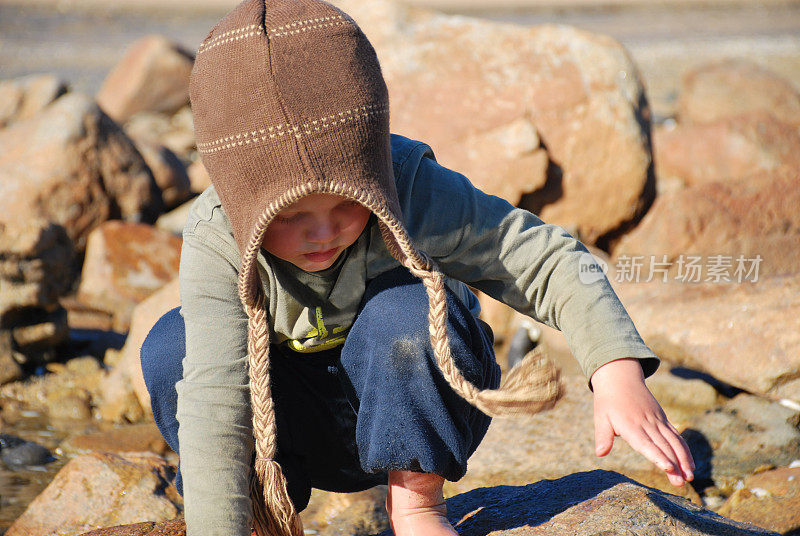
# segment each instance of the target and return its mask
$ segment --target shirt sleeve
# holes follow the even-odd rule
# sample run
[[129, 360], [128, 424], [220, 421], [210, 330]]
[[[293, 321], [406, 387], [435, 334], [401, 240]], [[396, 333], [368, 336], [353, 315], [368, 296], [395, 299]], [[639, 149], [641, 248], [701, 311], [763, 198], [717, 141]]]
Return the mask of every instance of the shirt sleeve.
[[593, 261], [585, 246], [559, 226], [547, 224], [530, 212], [516, 208], [503, 199], [486, 194], [473, 186], [463, 175], [438, 164], [432, 157], [422, 157], [416, 163], [410, 158], [404, 165], [418, 165], [415, 173], [404, 173], [398, 187], [409, 232], [419, 247], [433, 257], [447, 275], [465, 282], [522, 313], [563, 332], [570, 348], [588, 379], [597, 368], [608, 362], [625, 357], [639, 358], [646, 376], [652, 374], [658, 366], [659, 360], [652, 350], [646, 346], [606, 277], [596, 273], [582, 276], [580, 270]]
[[251, 514], [249, 483], [253, 445], [247, 361], [247, 318], [237, 294], [237, 271], [233, 259], [226, 258], [224, 244], [212, 235], [200, 237], [185, 229], [180, 266], [181, 311], [186, 325], [186, 355], [183, 361], [183, 378], [176, 386], [178, 397], [179, 445], [180, 467], [184, 485], [185, 518], [188, 536], [250, 536]]

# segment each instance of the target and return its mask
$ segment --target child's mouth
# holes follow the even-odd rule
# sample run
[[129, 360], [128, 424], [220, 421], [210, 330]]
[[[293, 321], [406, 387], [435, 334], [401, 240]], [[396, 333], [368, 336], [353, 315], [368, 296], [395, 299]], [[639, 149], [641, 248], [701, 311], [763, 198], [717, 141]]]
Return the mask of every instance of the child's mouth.
[[303, 256], [311, 261], [316, 262], [323, 262], [330, 259], [338, 250], [338, 248], [333, 248], [328, 250], [317, 252], [303, 254]]

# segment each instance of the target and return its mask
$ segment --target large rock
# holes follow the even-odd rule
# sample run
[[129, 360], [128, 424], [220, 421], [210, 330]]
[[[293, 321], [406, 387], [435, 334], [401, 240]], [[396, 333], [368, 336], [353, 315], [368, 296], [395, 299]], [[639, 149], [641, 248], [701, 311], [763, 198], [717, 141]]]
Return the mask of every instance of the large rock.
[[175, 278], [142, 302], [133, 310], [130, 330], [120, 358], [102, 385], [103, 407], [101, 411], [107, 420], [119, 420], [120, 408], [125, 408], [128, 393], [132, 391], [145, 413], [151, 415], [150, 397], [144, 382], [140, 359], [141, 346], [150, 330], [161, 316], [180, 304], [179, 281]]
[[0, 129], [14, 122], [31, 117], [40, 111], [68, 90], [66, 83], [51, 74], [38, 74], [26, 76], [11, 80], [0, 81]]
[[789, 398], [800, 402], [800, 386], [794, 380], [800, 367], [800, 334], [796, 328], [796, 320], [800, 315], [800, 272], [790, 276], [762, 278], [757, 282], [695, 284], [653, 281], [649, 284], [616, 284], [616, 289], [646, 343], [662, 358], [672, 363], [705, 372], [731, 385], [773, 398]]
[[144, 522], [94, 530], [81, 535], [82, 536], [186, 536], [186, 528], [183, 516], [172, 520], [157, 523], [155, 522]]
[[73, 244], [63, 227], [38, 218], [32, 217], [0, 224], [0, 334], [9, 333], [11, 338], [3, 336], [6, 344], [0, 344], [0, 351], [6, 374], [0, 374], [0, 385], [11, 378], [7, 373], [18, 369], [9, 361], [13, 353], [14, 360], [31, 364], [41, 364], [55, 357], [53, 349], [68, 339], [67, 312], [59, 305], [59, 298], [69, 290], [75, 278], [73, 263], [75, 255]]
[[147, 142], [134, 140], [137, 148], [152, 172], [155, 181], [161, 191], [165, 209], [173, 208], [187, 200], [190, 195], [190, 180], [184, 165], [172, 151], [163, 146]]
[[699, 497], [689, 485], [677, 489], [669, 483], [663, 472], [627, 445], [625, 441], [617, 438], [611, 453], [603, 458], [596, 458], [594, 444], [593, 399], [584, 376], [565, 376], [564, 381], [566, 393], [553, 409], [530, 417], [500, 418], [494, 419], [485, 438], [469, 461], [466, 475], [459, 482], [445, 483], [448, 494], [461, 493], [479, 487], [501, 485], [517, 485], [546, 478], [558, 478], [579, 471], [588, 471], [599, 468], [617, 471], [637, 480], [672, 493], [679, 493], [699, 503]]
[[147, 521], [164, 521], [173, 519], [182, 510], [182, 502], [172, 483], [173, 470], [161, 457], [153, 455], [120, 455], [94, 453], [77, 457], [64, 466], [51, 483], [29, 506], [7, 531], [5, 536], [67, 536], [78, 535], [97, 528]]
[[334, 536], [338, 535], [359, 536], [368, 536], [389, 528], [388, 515], [385, 508], [385, 502], [387, 494], [387, 486], [377, 486], [364, 491], [353, 493], [339, 493], [317, 490], [313, 490], [308, 506], [299, 514], [305, 529], [321, 536]]
[[758, 176], [769, 176], [780, 172], [785, 167], [789, 172], [800, 173], [800, 132], [797, 127], [780, 121], [763, 112], [754, 112], [734, 117], [724, 118], [703, 124], [681, 123], [672, 127], [661, 127], [655, 130], [654, 145], [656, 168], [659, 184], [674, 188], [719, 181], [726, 182], [740, 181]]
[[126, 135], [92, 100], [82, 94], [68, 93], [58, 99], [39, 114], [27, 120], [17, 122], [0, 132], [0, 222], [24, 220], [36, 216], [62, 225], [80, 250], [84, 248], [86, 236], [93, 228], [110, 218], [116, 217], [136, 221], [154, 221], [163, 208], [160, 193], [146, 164]]
[[188, 86], [189, 78], [193, 63], [193, 56], [161, 35], [149, 35], [138, 40], [131, 45], [117, 65], [110, 72], [97, 95], [97, 100], [102, 109], [117, 122], [124, 122], [138, 111], [149, 111], [173, 113], [189, 102]]
[[108, 221], [93, 231], [88, 240], [81, 281], [77, 296], [80, 301], [93, 307], [113, 313], [118, 331], [125, 332], [130, 322], [130, 316], [135, 306], [177, 276], [180, 255], [181, 239], [171, 234], [149, 225], [114, 221]]
[[724, 404], [695, 417], [683, 434], [693, 453], [696, 465], [695, 475], [699, 486], [712, 482], [719, 488], [730, 491], [736, 481], [766, 466], [789, 465], [792, 461], [800, 459], [800, 431], [797, 427], [800, 416], [798, 412], [771, 401], [748, 394], [740, 394]]
[[[555, 480], [547, 480], [523, 486], [501, 486], [476, 489], [447, 500], [448, 517], [461, 536], [568, 536], [581, 535], [606, 536], [635, 534], [641, 536], [779, 536], [775, 532], [725, 518], [681, 498], [652, 489], [612, 472], [598, 470], [574, 474]], [[85, 533], [81, 536], [185, 536], [185, 526], [182, 519], [175, 519], [167, 522], [138, 524], [108, 528]], [[334, 534], [356, 534], [349, 528]], [[387, 530], [379, 536], [391, 536], [392, 532]]]
[[748, 476], [719, 510], [720, 514], [735, 520], [752, 523], [785, 534], [800, 529], [800, 467], [784, 467]]
[[[617, 277], [629, 281], [647, 281], [652, 273], [657, 281], [680, 279], [687, 282], [737, 282], [772, 275], [800, 273], [800, 216], [800, 166], [796, 169], [758, 175], [735, 182], [713, 182], [663, 194], [658, 197], [651, 209], [635, 229], [620, 239], [613, 249], [612, 263], [617, 266]], [[758, 269], [750, 277], [744, 278], [754, 265]], [[696, 267], [697, 272], [688, 272], [690, 260]], [[640, 277], [635, 276], [635, 265], [640, 265]], [[741, 267], [746, 272], [736, 272]]]
[[707, 122], [751, 112], [765, 112], [777, 119], [795, 127], [800, 126], [800, 93], [791, 83], [759, 65], [740, 59], [729, 59], [702, 65], [687, 73], [684, 77], [678, 101], [678, 115], [681, 122]]
[[190, 182], [192, 192], [197, 193], [201, 193], [212, 184], [209, 174], [207, 170], [199, 158], [188, 167], [187, 172]]
[[73, 245], [63, 227], [38, 218], [22, 218], [16, 221], [0, 222], [0, 327], [15, 324], [14, 317], [22, 316], [24, 310], [41, 309], [50, 312], [55, 311], [59, 306], [58, 298], [69, 290], [76, 277], [72, 265], [75, 255]]
[[50, 374], [32, 377], [29, 381], [11, 383], [0, 388], [0, 397], [19, 401], [32, 410], [46, 413], [51, 426], [59, 430], [74, 431], [77, 422], [91, 419], [94, 402], [98, 397], [99, 385], [104, 373], [96, 359], [90, 356], [86, 356], [69, 360], [66, 364], [60, 363], [51, 363], [47, 365]]
[[76, 434], [66, 440], [59, 445], [60, 452], [67, 453], [71, 455], [82, 454], [93, 452], [118, 453], [141, 452], [149, 452], [160, 455], [166, 455], [170, 450], [158, 429], [154, 423], [142, 423], [115, 428], [110, 430]]
[[[348, 0], [336, 2], [356, 19], [376, 48], [390, 92], [393, 130], [429, 142], [441, 163], [466, 174], [475, 184], [489, 192], [502, 194], [515, 204], [529, 191], [523, 205], [539, 213], [547, 222], [577, 225], [582, 238], [590, 243], [636, 220], [652, 199], [655, 189], [652, 181], [647, 106], [637, 69], [621, 45], [613, 39], [567, 27], [524, 27], [419, 11], [386, 0], [367, 2]], [[542, 145], [554, 164], [544, 187]]]
[[144, 111], [133, 115], [124, 125], [125, 132], [133, 139], [142, 142], [159, 145], [166, 147], [187, 162], [197, 155], [190, 154], [196, 149], [190, 106], [186, 106], [172, 116], [163, 113]]
[[[524, 486], [499, 486], [473, 490], [447, 500], [448, 518], [456, 527], [461, 536], [573, 536], [577, 534], [599, 536], [630, 535], [647, 536], [736, 536], [778, 535], [773, 532], [750, 525], [729, 520], [679, 497], [644, 486], [613, 472], [596, 470], [574, 474], [552, 481], [547, 480]], [[387, 530], [382, 536], [391, 536]]]

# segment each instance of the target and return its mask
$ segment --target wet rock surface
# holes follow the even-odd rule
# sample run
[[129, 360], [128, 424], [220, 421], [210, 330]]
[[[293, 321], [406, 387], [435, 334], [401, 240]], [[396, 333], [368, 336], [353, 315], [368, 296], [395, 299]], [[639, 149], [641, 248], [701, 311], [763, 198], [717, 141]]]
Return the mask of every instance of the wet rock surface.
[[34, 534], [45, 536], [65, 536], [82, 534], [93, 529], [145, 521], [164, 521], [174, 518], [180, 511], [182, 502], [171, 483], [175, 471], [159, 455], [133, 454], [119, 455], [94, 453], [77, 457], [69, 462], [59, 473], [45, 491], [40, 494], [6, 532], [5, 536], [20, 536]]
[[12, 470], [26, 467], [43, 465], [55, 460], [50, 450], [43, 446], [33, 442], [24, 440], [16, 436], [8, 434], [0, 433], [0, 458], [7, 467]]

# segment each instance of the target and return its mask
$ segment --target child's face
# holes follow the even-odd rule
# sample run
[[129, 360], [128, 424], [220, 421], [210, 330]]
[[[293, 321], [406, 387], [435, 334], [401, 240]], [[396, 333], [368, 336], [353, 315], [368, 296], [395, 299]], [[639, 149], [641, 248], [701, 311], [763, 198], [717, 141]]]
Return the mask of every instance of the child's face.
[[371, 211], [357, 202], [332, 194], [310, 194], [281, 211], [269, 225], [265, 233], [262, 245], [272, 255], [289, 262], [306, 271], [313, 272], [326, 269], [334, 263], [343, 250], [353, 244], [365, 228]]

